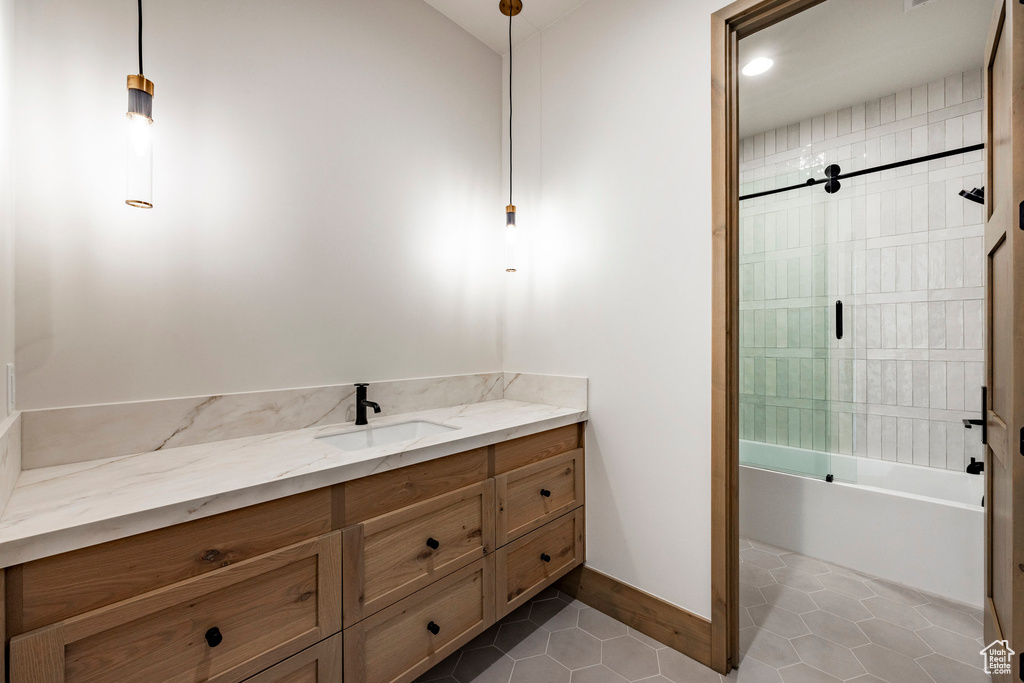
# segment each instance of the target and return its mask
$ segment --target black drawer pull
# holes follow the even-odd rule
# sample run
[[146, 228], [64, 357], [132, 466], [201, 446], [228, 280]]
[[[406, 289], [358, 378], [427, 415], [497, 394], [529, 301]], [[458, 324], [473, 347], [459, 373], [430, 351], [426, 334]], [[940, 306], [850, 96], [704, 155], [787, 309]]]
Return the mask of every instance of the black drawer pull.
[[216, 647], [223, 641], [223, 637], [218, 627], [212, 627], [205, 634], [205, 638], [210, 648]]
[[541, 496], [550, 498], [551, 494], [550, 490], [545, 489], [541, 489], [540, 494]]
[[543, 553], [545, 554], [541, 554], [540, 558], [543, 562], [548, 563], [550, 563], [551, 559], [550, 555]]
[[429, 538], [426, 542], [427, 546], [434, 550], [438, 549], [440, 544], [437, 540], [433, 538]]
[[435, 622], [431, 621], [427, 626], [427, 630], [432, 634], [436, 636], [440, 631], [440, 627]]

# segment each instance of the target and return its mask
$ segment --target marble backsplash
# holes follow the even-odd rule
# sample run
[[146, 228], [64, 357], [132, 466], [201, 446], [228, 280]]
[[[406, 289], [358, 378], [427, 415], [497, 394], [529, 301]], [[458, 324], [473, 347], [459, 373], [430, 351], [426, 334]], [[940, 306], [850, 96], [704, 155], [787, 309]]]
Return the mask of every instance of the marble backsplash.
[[[355, 388], [350, 384], [321, 387], [29, 411], [21, 413], [21, 467], [25, 470], [251, 436], [354, 421], [355, 417]], [[503, 398], [568, 407], [586, 408], [587, 379], [496, 372], [442, 377], [375, 382], [369, 387], [369, 399], [381, 404], [383, 416], [495, 400]]]
[[22, 468], [22, 448], [21, 444], [22, 430], [22, 422], [21, 413], [15, 412], [0, 423], [0, 514], [5, 509], [16, 484]]

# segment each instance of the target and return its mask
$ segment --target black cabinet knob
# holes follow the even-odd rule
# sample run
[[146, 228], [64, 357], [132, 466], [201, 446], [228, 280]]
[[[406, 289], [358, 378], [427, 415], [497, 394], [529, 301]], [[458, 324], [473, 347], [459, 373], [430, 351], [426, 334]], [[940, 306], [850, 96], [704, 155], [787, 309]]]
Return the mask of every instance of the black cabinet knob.
[[544, 497], [551, 497], [551, 493], [550, 490], [545, 489], [541, 489], [540, 494]]
[[426, 543], [427, 546], [434, 550], [438, 550], [440, 543], [433, 538], [429, 538]]
[[541, 554], [540, 558], [543, 562], [548, 563], [550, 563], [551, 559], [550, 555], [543, 553], [545, 554]]
[[205, 634], [205, 639], [210, 647], [216, 647], [223, 641], [223, 637], [218, 627], [212, 627]]
[[438, 635], [440, 631], [440, 627], [435, 622], [431, 621], [427, 626], [427, 630], [434, 635]]

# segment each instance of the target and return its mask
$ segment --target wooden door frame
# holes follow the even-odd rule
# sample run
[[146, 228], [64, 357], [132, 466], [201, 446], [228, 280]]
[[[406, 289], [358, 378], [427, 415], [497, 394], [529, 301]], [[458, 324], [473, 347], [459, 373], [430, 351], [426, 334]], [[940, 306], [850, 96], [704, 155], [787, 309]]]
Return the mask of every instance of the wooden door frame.
[[737, 0], [711, 15], [712, 194], [713, 270], [712, 298], [712, 397], [711, 594], [711, 668], [725, 674], [739, 663], [739, 502], [738, 489], [739, 467], [739, 297], [739, 215], [738, 58], [738, 40], [795, 15], [826, 0]]

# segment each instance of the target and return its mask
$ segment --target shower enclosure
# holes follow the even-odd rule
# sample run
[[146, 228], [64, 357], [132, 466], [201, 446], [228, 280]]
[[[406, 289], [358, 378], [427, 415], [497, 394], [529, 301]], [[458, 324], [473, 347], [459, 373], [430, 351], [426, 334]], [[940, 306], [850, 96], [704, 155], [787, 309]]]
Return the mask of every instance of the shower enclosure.
[[[741, 534], [964, 600], [975, 594], [982, 567], [964, 567], [964, 585], [942, 585], [955, 562], [977, 563], [981, 551], [954, 560], [940, 555], [948, 543], [925, 541], [943, 516], [948, 541], [964, 549], [981, 536], [982, 477], [964, 473], [972, 458], [982, 459], [979, 429], [965, 430], [964, 419], [979, 418], [983, 370], [983, 209], [974, 190], [983, 186], [981, 73], [979, 69], [743, 139], [740, 146], [740, 398]], [[881, 510], [909, 521], [910, 533], [929, 547], [882, 552], [877, 527], [888, 523], [886, 516], [863, 524]], [[920, 515], [890, 507], [911, 500]], [[928, 564], [947, 569], [937, 574]]]

